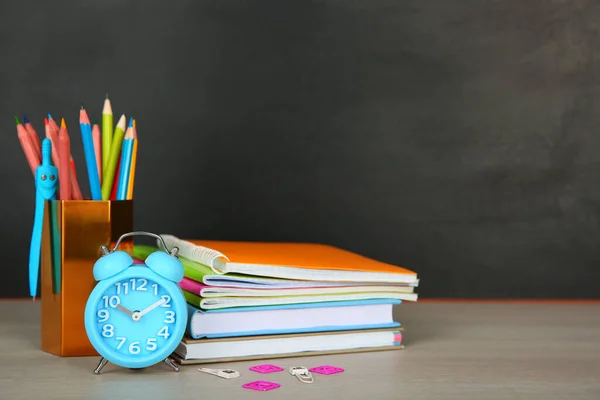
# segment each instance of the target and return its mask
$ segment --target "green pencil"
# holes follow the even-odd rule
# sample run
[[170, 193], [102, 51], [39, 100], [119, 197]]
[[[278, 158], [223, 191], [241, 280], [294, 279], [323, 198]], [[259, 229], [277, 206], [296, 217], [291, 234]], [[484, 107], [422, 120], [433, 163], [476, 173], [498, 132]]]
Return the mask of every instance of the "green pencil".
[[126, 127], [126, 119], [125, 115], [122, 115], [116, 127], [112, 141], [107, 167], [103, 169], [104, 173], [102, 184], [102, 200], [109, 200], [111, 194], [116, 172], [118, 161], [121, 154], [121, 149]]
[[53, 279], [52, 283], [53, 289], [53, 294], [57, 295], [61, 293], [61, 243], [59, 225], [58, 217], [59, 217], [57, 202], [52, 201], [48, 203], [50, 204], [49, 216], [51, 229], [50, 236], [51, 239]]
[[112, 146], [113, 132], [113, 115], [111, 103], [107, 93], [102, 113], [102, 167], [103, 175], [101, 178], [102, 182], [106, 179], [106, 175], [110, 154], [110, 150]]

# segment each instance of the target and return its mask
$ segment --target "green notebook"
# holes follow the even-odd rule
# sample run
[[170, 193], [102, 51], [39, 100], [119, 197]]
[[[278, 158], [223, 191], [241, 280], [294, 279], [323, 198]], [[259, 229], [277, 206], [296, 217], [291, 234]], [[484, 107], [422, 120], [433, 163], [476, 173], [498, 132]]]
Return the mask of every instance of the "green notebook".
[[[199, 282], [204, 282], [206, 276], [220, 276], [213, 272], [211, 268], [202, 264], [188, 260], [180, 256], [178, 257], [184, 267], [184, 276]], [[133, 256], [138, 258], [144, 260], [152, 253], [157, 251], [161, 251], [159, 248], [145, 245], [134, 245]]]

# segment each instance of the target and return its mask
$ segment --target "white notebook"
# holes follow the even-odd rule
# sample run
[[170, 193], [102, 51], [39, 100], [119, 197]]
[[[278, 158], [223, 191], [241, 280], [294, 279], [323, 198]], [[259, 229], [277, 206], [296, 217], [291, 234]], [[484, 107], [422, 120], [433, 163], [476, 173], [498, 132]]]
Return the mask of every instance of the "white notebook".
[[342, 353], [362, 351], [393, 350], [399, 350], [404, 348], [402, 341], [402, 328], [393, 329], [329, 332], [302, 334], [264, 336], [241, 338], [215, 339], [203, 339], [197, 340], [183, 339], [174, 354], [181, 358], [177, 360], [184, 364], [273, 358]]
[[188, 335], [195, 339], [206, 337], [252, 336], [259, 335], [323, 331], [396, 327], [401, 325], [393, 320], [393, 306], [402, 302], [391, 300], [361, 302], [300, 304], [265, 307], [204, 311], [188, 303], [188, 311], [189, 319], [187, 329]]
[[237, 307], [251, 307], [277, 305], [304, 304], [327, 302], [373, 300], [383, 300], [392, 299], [406, 301], [417, 301], [418, 297], [417, 293], [397, 293], [387, 292], [353, 293], [317, 295], [283, 296], [263, 297], [220, 297], [202, 298], [193, 293], [183, 291], [188, 302], [202, 309], [206, 310]]
[[[306, 288], [328, 287], [371, 286], [377, 285], [382, 286], [389, 286], [389, 282], [345, 282], [300, 280], [272, 278], [233, 274], [231, 275], [207, 275], [203, 276], [202, 281], [205, 285], [224, 287], [260, 289], [283, 289]], [[418, 287], [419, 281], [409, 283], [400, 283], [395, 285]]]

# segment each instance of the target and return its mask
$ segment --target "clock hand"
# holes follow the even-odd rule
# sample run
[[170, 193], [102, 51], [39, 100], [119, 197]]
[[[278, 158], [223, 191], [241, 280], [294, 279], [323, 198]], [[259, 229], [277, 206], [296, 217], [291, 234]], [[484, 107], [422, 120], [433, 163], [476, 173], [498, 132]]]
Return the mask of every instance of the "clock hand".
[[118, 309], [131, 316], [134, 321], [138, 321], [140, 320], [142, 315], [141, 315], [139, 311], [135, 311], [133, 312], [119, 304], [115, 307]]
[[144, 315], [166, 302], [166, 299], [162, 298], [162, 299], [156, 302], [140, 312], [139, 311], [139, 316], [140, 318]]
[[116, 308], [133, 317], [133, 315], [134, 313], [128, 309], [119, 304], [116, 307]]

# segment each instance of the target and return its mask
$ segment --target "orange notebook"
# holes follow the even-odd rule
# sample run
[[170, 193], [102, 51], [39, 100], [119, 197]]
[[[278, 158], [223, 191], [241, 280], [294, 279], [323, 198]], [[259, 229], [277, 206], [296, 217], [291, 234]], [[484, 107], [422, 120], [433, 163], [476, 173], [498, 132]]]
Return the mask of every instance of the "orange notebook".
[[217, 274], [236, 273], [286, 279], [345, 282], [379, 282], [416, 284], [418, 281], [416, 273], [408, 269], [378, 261], [367, 257], [328, 245], [307, 243], [280, 243], [197, 240], [183, 240], [172, 235], [164, 234], [162, 236], [169, 248], [177, 246], [182, 257], [209, 266]]

